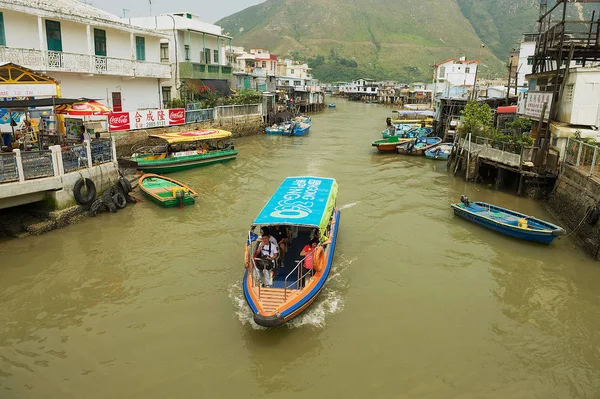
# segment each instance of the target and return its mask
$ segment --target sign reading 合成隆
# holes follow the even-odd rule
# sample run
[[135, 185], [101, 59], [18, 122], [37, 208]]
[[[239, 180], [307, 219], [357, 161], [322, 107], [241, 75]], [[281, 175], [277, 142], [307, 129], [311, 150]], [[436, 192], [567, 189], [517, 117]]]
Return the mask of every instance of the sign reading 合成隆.
[[128, 112], [114, 112], [109, 115], [108, 119], [109, 131], [118, 131], [142, 129], [180, 125], [185, 124], [185, 109], [181, 108], [175, 109], [143, 110]]
[[548, 121], [549, 116], [552, 103], [553, 93], [549, 92], [543, 92], [531, 91], [527, 93], [527, 95], [522, 97], [518, 106], [519, 114], [538, 120], [542, 117], [542, 112], [545, 104], [544, 121]]

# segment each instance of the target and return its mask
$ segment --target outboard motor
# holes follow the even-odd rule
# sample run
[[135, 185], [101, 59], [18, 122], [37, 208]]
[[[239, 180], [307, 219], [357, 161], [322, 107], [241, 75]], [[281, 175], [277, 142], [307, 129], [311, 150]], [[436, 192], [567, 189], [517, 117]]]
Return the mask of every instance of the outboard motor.
[[460, 199], [463, 204], [468, 207], [470, 204], [468, 197], [465, 195], [461, 195], [461, 199]]

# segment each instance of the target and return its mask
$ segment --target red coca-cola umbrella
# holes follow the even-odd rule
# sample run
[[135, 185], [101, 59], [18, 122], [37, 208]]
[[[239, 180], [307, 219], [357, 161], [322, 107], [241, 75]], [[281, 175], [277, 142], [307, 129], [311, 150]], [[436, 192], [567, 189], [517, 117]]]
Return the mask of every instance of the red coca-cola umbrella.
[[55, 107], [55, 114], [58, 114], [74, 116], [107, 116], [112, 112], [110, 108], [94, 100], [86, 100], [84, 101], [80, 101], [70, 104], [65, 104], [59, 105]]

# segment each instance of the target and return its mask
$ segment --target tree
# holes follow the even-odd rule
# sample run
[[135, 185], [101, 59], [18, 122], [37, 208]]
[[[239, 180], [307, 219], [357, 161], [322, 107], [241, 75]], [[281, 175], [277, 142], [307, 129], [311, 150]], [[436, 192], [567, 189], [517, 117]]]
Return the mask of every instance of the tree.
[[470, 101], [461, 113], [462, 117], [461, 123], [458, 129], [459, 133], [463, 135], [467, 133], [471, 133], [475, 136], [489, 136], [492, 131], [492, 127], [491, 125], [493, 117], [492, 110], [488, 104], [480, 104], [476, 101]]

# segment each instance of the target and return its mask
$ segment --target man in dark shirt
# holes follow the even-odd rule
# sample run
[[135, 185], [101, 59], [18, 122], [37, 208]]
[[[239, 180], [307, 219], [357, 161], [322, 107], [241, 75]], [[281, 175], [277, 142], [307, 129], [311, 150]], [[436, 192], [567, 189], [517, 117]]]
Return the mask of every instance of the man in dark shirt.
[[288, 244], [288, 237], [286, 227], [277, 225], [272, 229], [271, 234], [277, 241], [279, 246], [280, 252], [280, 257], [282, 266], [283, 268], [283, 263], [285, 255], [287, 250]]

